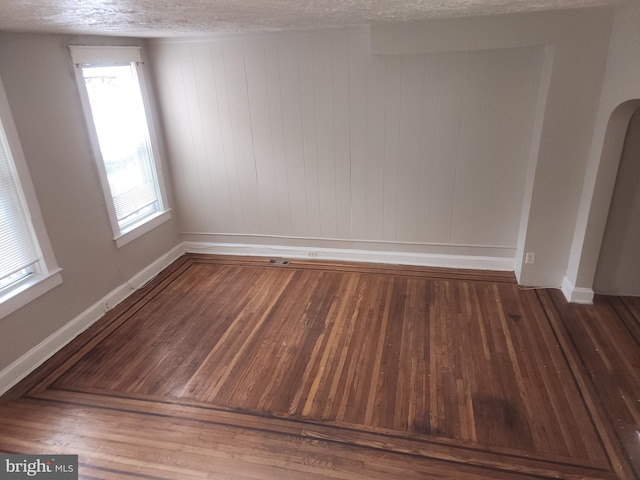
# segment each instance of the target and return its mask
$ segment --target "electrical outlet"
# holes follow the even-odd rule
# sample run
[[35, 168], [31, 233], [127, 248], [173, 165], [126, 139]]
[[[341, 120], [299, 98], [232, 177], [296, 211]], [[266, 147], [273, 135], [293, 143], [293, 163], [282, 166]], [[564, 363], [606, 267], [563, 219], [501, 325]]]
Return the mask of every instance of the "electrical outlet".
[[311, 257], [316, 257], [318, 256], [318, 252], [316, 251], [308, 251], [308, 256]]
[[106, 312], [110, 310], [110, 306], [109, 302], [104, 302], [103, 305], [104, 312]]
[[531, 264], [535, 263], [535, 253], [531, 252], [527, 252], [525, 256], [525, 263], [527, 264]]

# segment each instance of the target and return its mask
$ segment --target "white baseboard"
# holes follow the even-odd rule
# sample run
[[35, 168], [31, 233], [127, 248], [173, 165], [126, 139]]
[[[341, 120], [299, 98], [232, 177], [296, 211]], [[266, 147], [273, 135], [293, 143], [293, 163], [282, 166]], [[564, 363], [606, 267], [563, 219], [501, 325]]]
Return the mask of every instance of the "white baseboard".
[[316, 248], [292, 246], [201, 242], [185, 241], [183, 244], [185, 253], [200, 253], [230, 255], [263, 256], [272, 256], [294, 258], [333, 260], [408, 265], [470, 269], [514, 271], [514, 259], [506, 257], [476, 256], [382, 251], [351, 249], [325, 248]]
[[569, 278], [565, 276], [562, 283], [562, 291], [564, 295], [568, 302], [572, 303], [589, 305], [593, 304], [594, 292], [592, 289], [588, 288], [575, 287], [572, 282]]
[[24, 354], [0, 372], [0, 395], [2, 395], [62, 348], [103, 316], [105, 312], [105, 304], [112, 308], [127, 298], [138, 288], [153, 278], [168, 265], [185, 253], [182, 243], [135, 275], [128, 281], [113, 290], [97, 302], [92, 305], [60, 329]]

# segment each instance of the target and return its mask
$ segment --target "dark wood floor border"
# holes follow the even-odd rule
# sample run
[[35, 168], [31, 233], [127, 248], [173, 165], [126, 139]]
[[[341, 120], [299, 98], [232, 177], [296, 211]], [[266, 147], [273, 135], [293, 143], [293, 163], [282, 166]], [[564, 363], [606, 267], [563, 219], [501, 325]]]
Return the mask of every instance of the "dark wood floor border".
[[[135, 453], [115, 458], [100, 450], [96, 437], [89, 437], [87, 446], [77, 450], [86, 463], [98, 469], [93, 471], [97, 478], [108, 480], [138, 478], [131, 469], [131, 465], [142, 466], [145, 477], [172, 480], [200, 479], [205, 478], [241, 478], [247, 480], [261, 478], [287, 478], [291, 480], [324, 480], [328, 478], [370, 479], [364, 471], [375, 473], [371, 478], [385, 479], [412, 478], [418, 480], [441, 478], [460, 480], [472, 479], [479, 480], [523, 480], [546, 479], [550, 477], [487, 468], [456, 462], [440, 460], [329, 441], [308, 436], [297, 436], [189, 420], [172, 417], [145, 415], [130, 412], [88, 407], [52, 402], [40, 402], [28, 399], [20, 405], [13, 405], [12, 419], [3, 419], [4, 432], [20, 438], [25, 430], [36, 434], [36, 438], [24, 443], [18, 443], [9, 448], [0, 442], [0, 451], [9, 450], [19, 454], [33, 451], [41, 446], [37, 439], [40, 429], [20, 414], [23, 408], [31, 412], [35, 409], [47, 415], [65, 416], [65, 410], [69, 416], [97, 417], [98, 429], [110, 428], [104, 419], [115, 418], [127, 424], [125, 433], [114, 432], [107, 440], [110, 451], [119, 440], [129, 444], [129, 434], [136, 435], [137, 442], [129, 446]], [[143, 435], [129, 431], [131, 424], [140, 425], [143, 433], [150, 424], [160, 423], [166, 425], [165, 420], [177, 430], [198, 431], [206, 437], [194, 444], [194, 436], [190, 435], [185, 456], [200, 466], [193, 475], [171, 456], [158, 459], [155, 455], [157, 451], [166, 451], [163, 437]], [[218, 450], [218, 443], [209, 444], [209, 439], [221, 439], [221, 458], [237, 463], [238, 473], [223, 463], [218, 470], [215, 464], [202, 463], [202, 456]], [[58, 454], [66, 452], [64, 443], [47, 443], [49, 453]], [[597, 476], [577, 477], [592, 480], [611, 480], [611, 476]], [[115, 476], [101, 474], [101, 467], [112, 469]], [[294, 457], [290, 457], [287, 452], [291, 446], [295, 446]], [[45, 436], [51, 432], [49, 425], [40, 432]], [[94, 478], [83, 471], [80, 478]], [[258, 463], [249, 463], [255, 458], [259, 458]], [[178, 465], [179, 475], [172, 467]], [[121, 478], [116, 472], [125, 472]], [[74, 431], [73, 422], [68, 429]], [[276, 462], [269, 461], [277, 455]]]
[[536, 292], [554, 332], [584, 401], [614, 472], [618, 475], [618, 480], [634, 480], [636, 477], [626, 456], [615, 431], [609, 421], [608, 416], [595, 388], [590, 379], [588, 372], [568, 331], [562, 320], [554, 300], [547, 289], [543, 289]]
[[[158, 399], [143, 395], [137, 396], [127, 395], [116, 392], [93, 391], [76, 389], [50, 387], [46, 392], [26, 397], [31, 399], [53, 401], [64, 398], [67, 403], [74, 404], [78, 395], [82, 397], [82, 404], [100, 407], [111, 406], [110, 400], [142, 402], [151, 406], [158, 404], [189, 409], [194, 412], [205, 410], [221, 415], [239, 416], [247, 416], [253, 420], [283, 422], [292, 422], [298, 425], [307, 425], [311, 428], [320, 427], [325, 427], [345, 432], [369, 433], [383, 436], [390, 441], [413, 441], [422, 444], [435, 445], [482, 453], [482, 454], [506, 456], [515, 459], [531, 460], [571, 467], [575, 467], [604, 472], [609, 471], [600, 464], [583, 458], [577, 461], [573, 458], [549, 454], [544, 454], [501, 447], [480, 446], [449, 438], [406, 432], [400, 432], [379, 427], [349, 424], [341, 422], [322, 422], [304, 417], [295, 417], [217, 406], [191, 401], [169, 401], [165, 398]], [[184, 417], [194, 420], [196, 418]]]
[[603, 297], [616, 313], [625, 327], [629, 332], [631, 336], [635, 341], [640, 349], [640, 319], [635, 316], [634, 312], [628, 303], [628, 299], [621, 297], [605, 296]]
[[305, 421], [256, 415], [248, 413], [228, 411], [207, 407], [185, 405], [86, 393], [51, 389], [28, 398], [34, 401], [52, 402], [83, 407], [98, 408], [134, 414], [170, 418], [242, 429], [306, 439], [313, 439], [347, 446], [377, 450], [383, 452], [477, 467], [497, 472], [509, 472], [547, 479], [563, 478], [568, 480], [589, 479], [615, 479], [614, 475], [608, 470], [569, 463], [570, 459], [565, 463], [559, 460], [537, 458], [498, 451], [480, 450], [471, 446], [453, 445], [451, 441], [445, 442], [413, 438], [406, 436], [367, 431]]

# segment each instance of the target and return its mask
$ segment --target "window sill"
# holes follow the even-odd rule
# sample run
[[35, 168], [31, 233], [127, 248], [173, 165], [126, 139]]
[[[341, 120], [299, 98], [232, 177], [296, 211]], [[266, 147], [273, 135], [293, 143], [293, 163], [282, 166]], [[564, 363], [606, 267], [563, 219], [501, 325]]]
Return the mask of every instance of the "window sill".
[[0, 319], [4, 318], [62, 283], [61, 269], [57, 268], [46, 274], [39, 274], [29, 281], [25, 282], [18, 288], [14, 289], [0, 297]]
[[117, 246], [119, 248], [127, 244], [169, 220], [171, 217], [171, 208], [162, 212], [159, 212], [152, 216], [144, 218], [141, 222], [130, 227], [128, 231], [122, 233], [114, 238]]

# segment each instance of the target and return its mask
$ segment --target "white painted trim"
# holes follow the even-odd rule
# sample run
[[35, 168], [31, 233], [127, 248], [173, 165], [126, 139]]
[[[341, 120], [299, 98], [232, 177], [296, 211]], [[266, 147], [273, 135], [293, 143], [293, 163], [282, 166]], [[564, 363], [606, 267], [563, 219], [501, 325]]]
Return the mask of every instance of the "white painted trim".
[[186, 253], [200, 253], [230, 255], [265, 256], [273, 256], [293, 258], [336, 260], [377, 263], [409, 265], [488, 270], [513, 271], [514, 267], [514, 259], [505, 257], [473, 256], [399, 252], [350, 249], [324, 248], [316, 248], [276, 245], [263, 245], [228, 243], [194, 242], [185, 241], [183, 245]]
[[122, 247], [152, 230], [169, 220], [171, 217], [171, 209], [167, 209], [167, 210], [159, 212], [145, 218], [139, 223], [134, 225], [132, 228], [121, 235], [115, 237], [114, 239], [118, 248]]
[[[363, 243], [361, 244], [400, 246], [434, 247], [461, 248], [478, 248], [486, 250], [492, 249], [515, 250], [513, 246], [503, 245], [472, 244], [433, 242], [392, 241], [386, 240], [377, 240], [353, 238], [333, 238], [306, 236], [279, 235], [247, 233], [211, 232], [190, 232], [181, 232], [183, 236], [217, 237], [222, 239], [227, 238], [246, 238], [251, 241], [264, 241], [271, 240], [283, 242], [283, 243], [291, 240], [295, 241], [299, 240], [309, 242], [347, 242], [355, 244]], [[208, 243], [237, 243], [235, 242], [205, 242]]]
[[105, 312], [105, 303], [112, 308], [128, 297], [138, 288], [153, 278], [173, 261], [185, 253], [182, 244], [180, 244], [139, 272], [128, 281], [119, 286], [88, 308], [60, 329], [31, 349], [0, 372], [0, 395], [2, 395], [62, 348], [103, 316]]
[[62, 269], [56, 268], [55, 270], [47, 273], [34, 275], [34, 278], [21, 284], [19, 288], [15, 289], [0, 297], [0, 319], [5, 317], [16, 311], [37, 298], [41, 296], [62, 283]]
[[69, 50], [73, 61], [75, 65], [94, 64], [104, 64], [108, 65], [119, 64], [125, 64], [133, 62], [142, 62], [141, 52], [142, 46], [129, 46], [107, 45], [96, 46], [80, 45], [68, 45]]
[[594, 292], [592, 289], [588, 288], [575, 287], [570, 279], [566, 276], [565, 276], [562, 283], [562, 291], [564, 295], [568, 302], [572, 303], [589, 305], [593, 304]]

